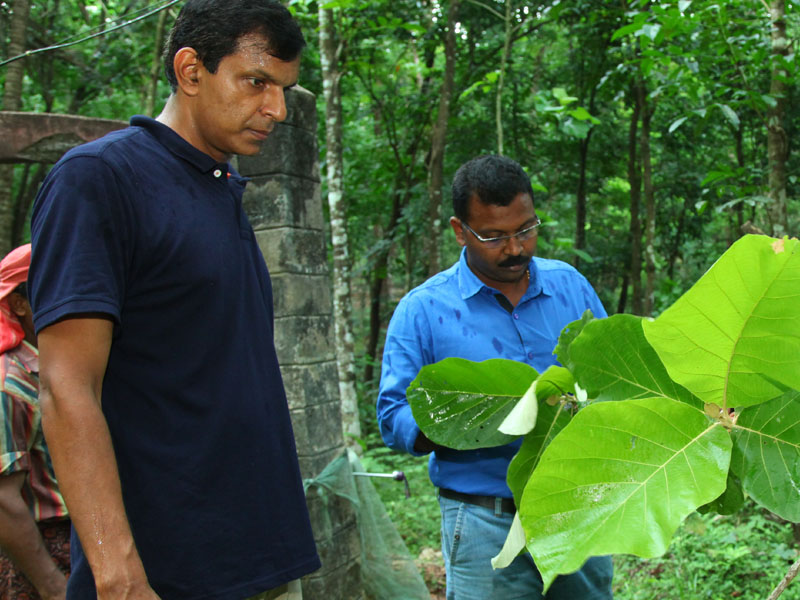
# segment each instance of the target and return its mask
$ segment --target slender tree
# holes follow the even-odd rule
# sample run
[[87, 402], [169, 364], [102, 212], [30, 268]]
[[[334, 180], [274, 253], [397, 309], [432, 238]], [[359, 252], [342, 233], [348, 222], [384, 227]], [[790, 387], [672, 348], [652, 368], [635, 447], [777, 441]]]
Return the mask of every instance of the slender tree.
[[654, 305], [654, 293], [656, 269], [656, 250], [655, 245], [656, 215], [651, 154], [651, 141], [650, 136], [652, 115], [654, 111], [650, 106], [644, 84], [638, 87], [640, 95], [641, 117], [640, 144], [642, 179], [645, 209], [645, 220], [644, 225], [645, 245], [644, 249], [645, 261], [645, 285], [643, 311], [643, 316], [651, 316]]
[[343, 429], [345, 440], [355, 449], [361, 449], [356, 440], [361, 439], [361, 432], [355, 383], [355, 365], [353, 343], [350, 270], [347, 224], [347, 206], [344, 190], [342, 139], [343, 138], [340, 65], [343, 46], [339, 43], [333, 9], [327, 9], [319, 3], [319, 24], [320, 56], [325, 104], [326, 172], [333, 258], [333, 294], [336, 354]]
[[161, 56], [164, 39], [166, 21], [169, 11], [163, 9], [159, 14], [154, 39], [154, 46], [150, 72], [150, 79], [147, 92], [146, 101], [145, 113], [150, 116], [155, 116], [157, 88], [162, 76], [161, 69]]
[[788, 73], [784, 65], [789, 53], [789, 42], [787, 38], [785, 14], [785, 0], [772, 0], [769, 5], [771, 32], [772, 67], [770, 87], [770, 95], [774, 101], [767, 114], [769, 177], [769, 196], [770, 200], [768, 212], [772, 236], [784, 236], [788, 231], [787, 194], [786, 190], [787, 176], [786, 164], [789, 150], [789, 144], [786, 130], [784, 126], [785, 116]]
[[451, 0], [449, 4], [444, 46], [445, 64], [444, 77], [442, 82], [437, 116], [432, 129], [430, 157], [428, 173], [428, 192], [429, 204], [428, 211], [429, 225], [426, 239], [428, 266], [428, 274], [432, 276], [440, 270], [439, 243], [441, 227], [442, 189], [444, 180], [443, 169], [447, 130], [454, 85], [454, 77], [456, 58], [456, 36], [455, 32], [460, 0]]

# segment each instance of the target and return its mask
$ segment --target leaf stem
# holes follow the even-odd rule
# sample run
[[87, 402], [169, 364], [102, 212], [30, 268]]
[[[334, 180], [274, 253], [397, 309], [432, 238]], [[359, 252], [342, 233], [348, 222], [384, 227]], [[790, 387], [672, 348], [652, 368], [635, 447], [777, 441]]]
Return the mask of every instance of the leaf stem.
[[776, 600], [783, 592], [786, 588], [797, 575], [800, 570], [800, 558], [789, 569], [786, 575], [777, 587], [771, 593], [767, 600]]

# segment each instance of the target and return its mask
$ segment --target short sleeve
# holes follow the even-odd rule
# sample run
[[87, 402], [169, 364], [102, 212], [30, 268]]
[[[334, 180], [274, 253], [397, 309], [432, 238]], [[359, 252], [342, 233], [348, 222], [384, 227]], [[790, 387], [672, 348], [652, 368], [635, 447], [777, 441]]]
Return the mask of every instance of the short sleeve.
[[111, 166], [98, 156], [77, 155], [58, 163], [45, 180], [34, 205], [31, 228], [32, 258], [29, 276], [29, 285], [36, 332], [66, 316], [84, 313], [105, 313], [119, 322], [131, 244], [128, 235], [132, 215], [127, 205], [123, 185]]

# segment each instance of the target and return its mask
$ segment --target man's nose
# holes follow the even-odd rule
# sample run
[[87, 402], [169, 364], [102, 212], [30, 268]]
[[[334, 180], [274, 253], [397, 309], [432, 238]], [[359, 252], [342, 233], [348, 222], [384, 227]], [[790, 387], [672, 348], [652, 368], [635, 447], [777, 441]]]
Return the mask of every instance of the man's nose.
[[505, 248], [505, 252], [510, 255], [518, 255], [522, 253], [523, 249], [523, 245], [516, 235], [511, 237], [507, 240]]
[[266, 90], [263, 100], [262, 106], [260, 111], [262, 115], [270, 117], [274, 122], [281, 122], [285, 120], [287, 116], [287, 112], [284, 89], [277, 86], [270, 86], [270, 89]]

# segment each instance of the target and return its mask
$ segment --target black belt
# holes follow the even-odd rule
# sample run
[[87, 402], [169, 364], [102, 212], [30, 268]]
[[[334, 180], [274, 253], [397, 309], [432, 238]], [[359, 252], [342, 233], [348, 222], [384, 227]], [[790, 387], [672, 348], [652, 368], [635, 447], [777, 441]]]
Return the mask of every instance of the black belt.
[[516, 512], [516, 508], [512, 498], [508, 498], [468, 494], [459, 492], [445, 488], [439, 488], [439, 495], [445, 498], [479, 506], [493, 510], [497, 510], [498, 504], [501, 511], [512, 514]]

